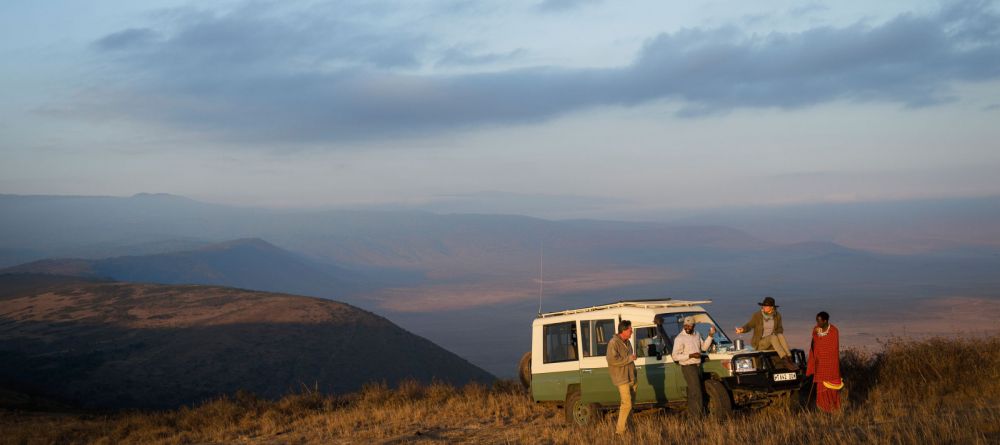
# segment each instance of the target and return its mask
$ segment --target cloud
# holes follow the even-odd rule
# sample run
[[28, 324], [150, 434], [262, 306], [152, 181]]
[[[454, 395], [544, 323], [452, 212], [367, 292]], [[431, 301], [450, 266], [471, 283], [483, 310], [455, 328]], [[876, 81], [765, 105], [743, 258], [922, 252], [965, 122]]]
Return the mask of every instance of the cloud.
[[96, 47], [102, 50], [115, 51], [144, 46], [149, 44], [157, 38], [157, 33], [151, 29], [145, 28], [131, 28], [122, 31], [110, 34], [102, 38], [95, 42]]
[[288, 70], [318, 72], [336, 66], [340, 68], [362, 66], [381, 68], [413, 67], [417, 65], [419, 56], [428, 41], [426, 36], [408, 29], [403, 25], [374, 28], [366, 24], [368, 15], [388, 14], [385, 5], [375, 2], [363, 8], [346, 9], [348, 13], [329, 6], [294, 12], [283, 11], [271, 3], [251, 2], [238, 9], [224, 13], [185, 9], [168, 10], [160, 14], [164, 22], [163, 39], [141, 38], [157, 34], [149, 29], [132, 29], [114, 33], [99, 40], [97, 47], [103, 50], [111, 49], [107, 42], [127, 41], [135, 52], [131, 66], [149, 66], [167, 74], [193, 78], [200, 68], [210, 67], [225, 70], [227, 75], [253, 68], [252, 72]]
[[823, 12], [828, 11], [830, 8], [820, 3], [807, 3], [805, 4], [801, 4], [789, 10], [789, 14], [794, 17], [803, 17], [811, 14]]
[[523, 48], [519, 48], [505, 53], [476, 53], [462, 48], [454, 47], [445, 51], [437, 62], [435, 66], [463, 66], [486, 65], [505, 61], [516, 60], [526, 55], [527, 51]]
[[[992, 79], [1000, 75], [1000, 41], [990, 30], [973, 31], [965, 20], [946, 20], [944, 14], [935, 19], [902, 15], [876, 28], [859, 24], [843, 28], [817, 28], [794, 34], [775, 34], [747, 37], [735, 29], [689, 30], [659, 36], [649, 42], [631, 72], [636, 85], [649, 95], [678, 98], [689, 104], [681, 113], [688, 115], [720, 112], [739, 107], [769, 107], [792, 108], [839, 100], [897, 102], [914, 108], [948, 101], [950, 82]], [[1000, 24], [993, 15], [992, 23]]]
[[[465, 54], [399, 21], [373, 28], [369, 18], [338, 14], [276, 12], [256, 5], [226, 13], [184, 15], [160, 27], [128, 29], [108, 35], [94, 43], [98, 53], [119, 73], [121, 82], [105, 82], [120, 88], [88, 105], [85, 112], [151, 121], [166, 126], [197, 130], [210, 137], [244, 144], [323, 143], [398, 137], [478, 126], [539, 122], [579, 110], [605, 106], [633, 106], [660, 99], [682, 104], [679, 117], [695, 117], [721, 113], [740, 108], [800, 108], [839, 100], [896, 103], [908, 107], [926, 107], [952, 100], [951, 84], [962, 81], [982, 81], [1000, 78], [1000, 20], [985, 2], [957, 3], [925, 17], [905, 13], [877, 26], [860, 23], [844, 27], [819, 27], [795, 33], [749, 34], [738, 27], [692, 28], [651, 37], [630, 65], [596, 69], [537, 67], [491, 71], [488, 63], [518, 56], [519, 52]], [[485, 64], [479, 72], [444, 75], [421, 69], [430, 61], [469, 65]]]
[[538, 9], [545, 12], [560, 12], [579, 8], [591, 4], [600, 2], [602, 0], [544, 0], [538, 5]]

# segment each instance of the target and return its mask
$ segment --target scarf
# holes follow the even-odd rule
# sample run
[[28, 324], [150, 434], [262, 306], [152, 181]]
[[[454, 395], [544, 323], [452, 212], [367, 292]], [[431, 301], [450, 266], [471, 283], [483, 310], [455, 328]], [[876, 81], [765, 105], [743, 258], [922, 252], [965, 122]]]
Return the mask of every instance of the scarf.
[[772, 314], [769, 314], [761, 310], [761, 313], [764, 319], [765, 320], [770, 321], [773, 317], [774, 316], [772, 312]]

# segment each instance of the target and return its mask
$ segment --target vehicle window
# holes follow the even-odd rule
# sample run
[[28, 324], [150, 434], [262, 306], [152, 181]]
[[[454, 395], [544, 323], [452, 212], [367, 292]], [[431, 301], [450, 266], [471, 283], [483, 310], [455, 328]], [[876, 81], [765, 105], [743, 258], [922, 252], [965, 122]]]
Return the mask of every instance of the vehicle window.
[[[651, 327], [641, 327], [635, 329], [635, 334], [637, 347], [635, 352], [638, 357], [643, 357], [656, 356], [658, 350], [662, 355], [665, 348], [661, 339], [657, 338], [655, 325]], [[668, 350], [665, 354], [669, 354]]]
[[543, 339], [544, 337], [543, 360], [544, 363], [551, 363], [571, 361], [577, 361], [576, 322], [566, 322], [547, 325], [543, 326]]
[[581, 326], [584, 357], [603, 356], [607, 355], [607, 346], [612, 337], [615, 334], [614, 319], [607, 319], [605, 320], [581, 320]]
[[707, 337], [711, 326], [715, 326], [717, 331], [714, 337], [716, 343], [730, 343], [729, 339], [715, 321], [706, 312], [686, 312], [682, 313], [667, 313], [658, 315], [664, 319], [663, 325], [664, 331], [668, 334], [671, 339], [676, 338], [676, 335], [683, 329], [683, 319], [687, 316], [693, 316], [696, 320], [695, 330], [701, 334], [702, 338]]

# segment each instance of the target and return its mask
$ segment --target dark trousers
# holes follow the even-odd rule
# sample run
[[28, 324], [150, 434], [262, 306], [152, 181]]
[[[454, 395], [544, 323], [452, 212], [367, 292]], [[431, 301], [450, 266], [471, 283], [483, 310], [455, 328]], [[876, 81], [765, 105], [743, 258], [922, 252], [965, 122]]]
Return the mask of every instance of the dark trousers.
[[682, 371], [687, 387], [688, 415], [694, 418], [701, 417], [704, 413], [703, 402], [702, 383], [701, 378], [702, 374], [701, 365], [681, 365]]

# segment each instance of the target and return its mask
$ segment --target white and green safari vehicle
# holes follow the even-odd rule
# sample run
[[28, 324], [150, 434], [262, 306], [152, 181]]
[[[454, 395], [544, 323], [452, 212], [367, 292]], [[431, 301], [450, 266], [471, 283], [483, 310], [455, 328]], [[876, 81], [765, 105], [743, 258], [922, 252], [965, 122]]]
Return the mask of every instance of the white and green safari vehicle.
[[704, 390], [710, 415], [727, 418], [734, 409], [756, 408], [778, 403], [793, 403], [804, 378], [805, 356], [802, 350], [793, 350], [793, 359], [800, 368], [796, 371], [786, 369], [774, 351], [753, 351], [749, 347], [739, 350], [702, 306], [712, 301], [633, 300], [577, 309], [539, 314], [532, 324], [532, 349], [522, 357], [519, 371], [522, 382], [529, 388], [534, 401], [552, 403], [564, 406], [568, 422], [583, 426], [593, 422], [602, 410], [616, 409], [620, 402], [618, 391], [611, 383], [606, 360], [607, 346], [621, 320], [630, 320], [633, 327], [631, 342], [638, 357], [635, 362], [638, 382], [634, 404], [635, 409], [658, 407], [680, 410], [686, 408], [686, 384], [680, 367], [671, 357], [669, 348], [658, 335], [654, 319], [661, 318], [663, 331], [671, 342], [681, 330], [683, 317], [692, 316], [698, 321], [695, 328], [705, 339], [711, 326], [715, 326], [717, 331], [709, 351], [703, 354]]

